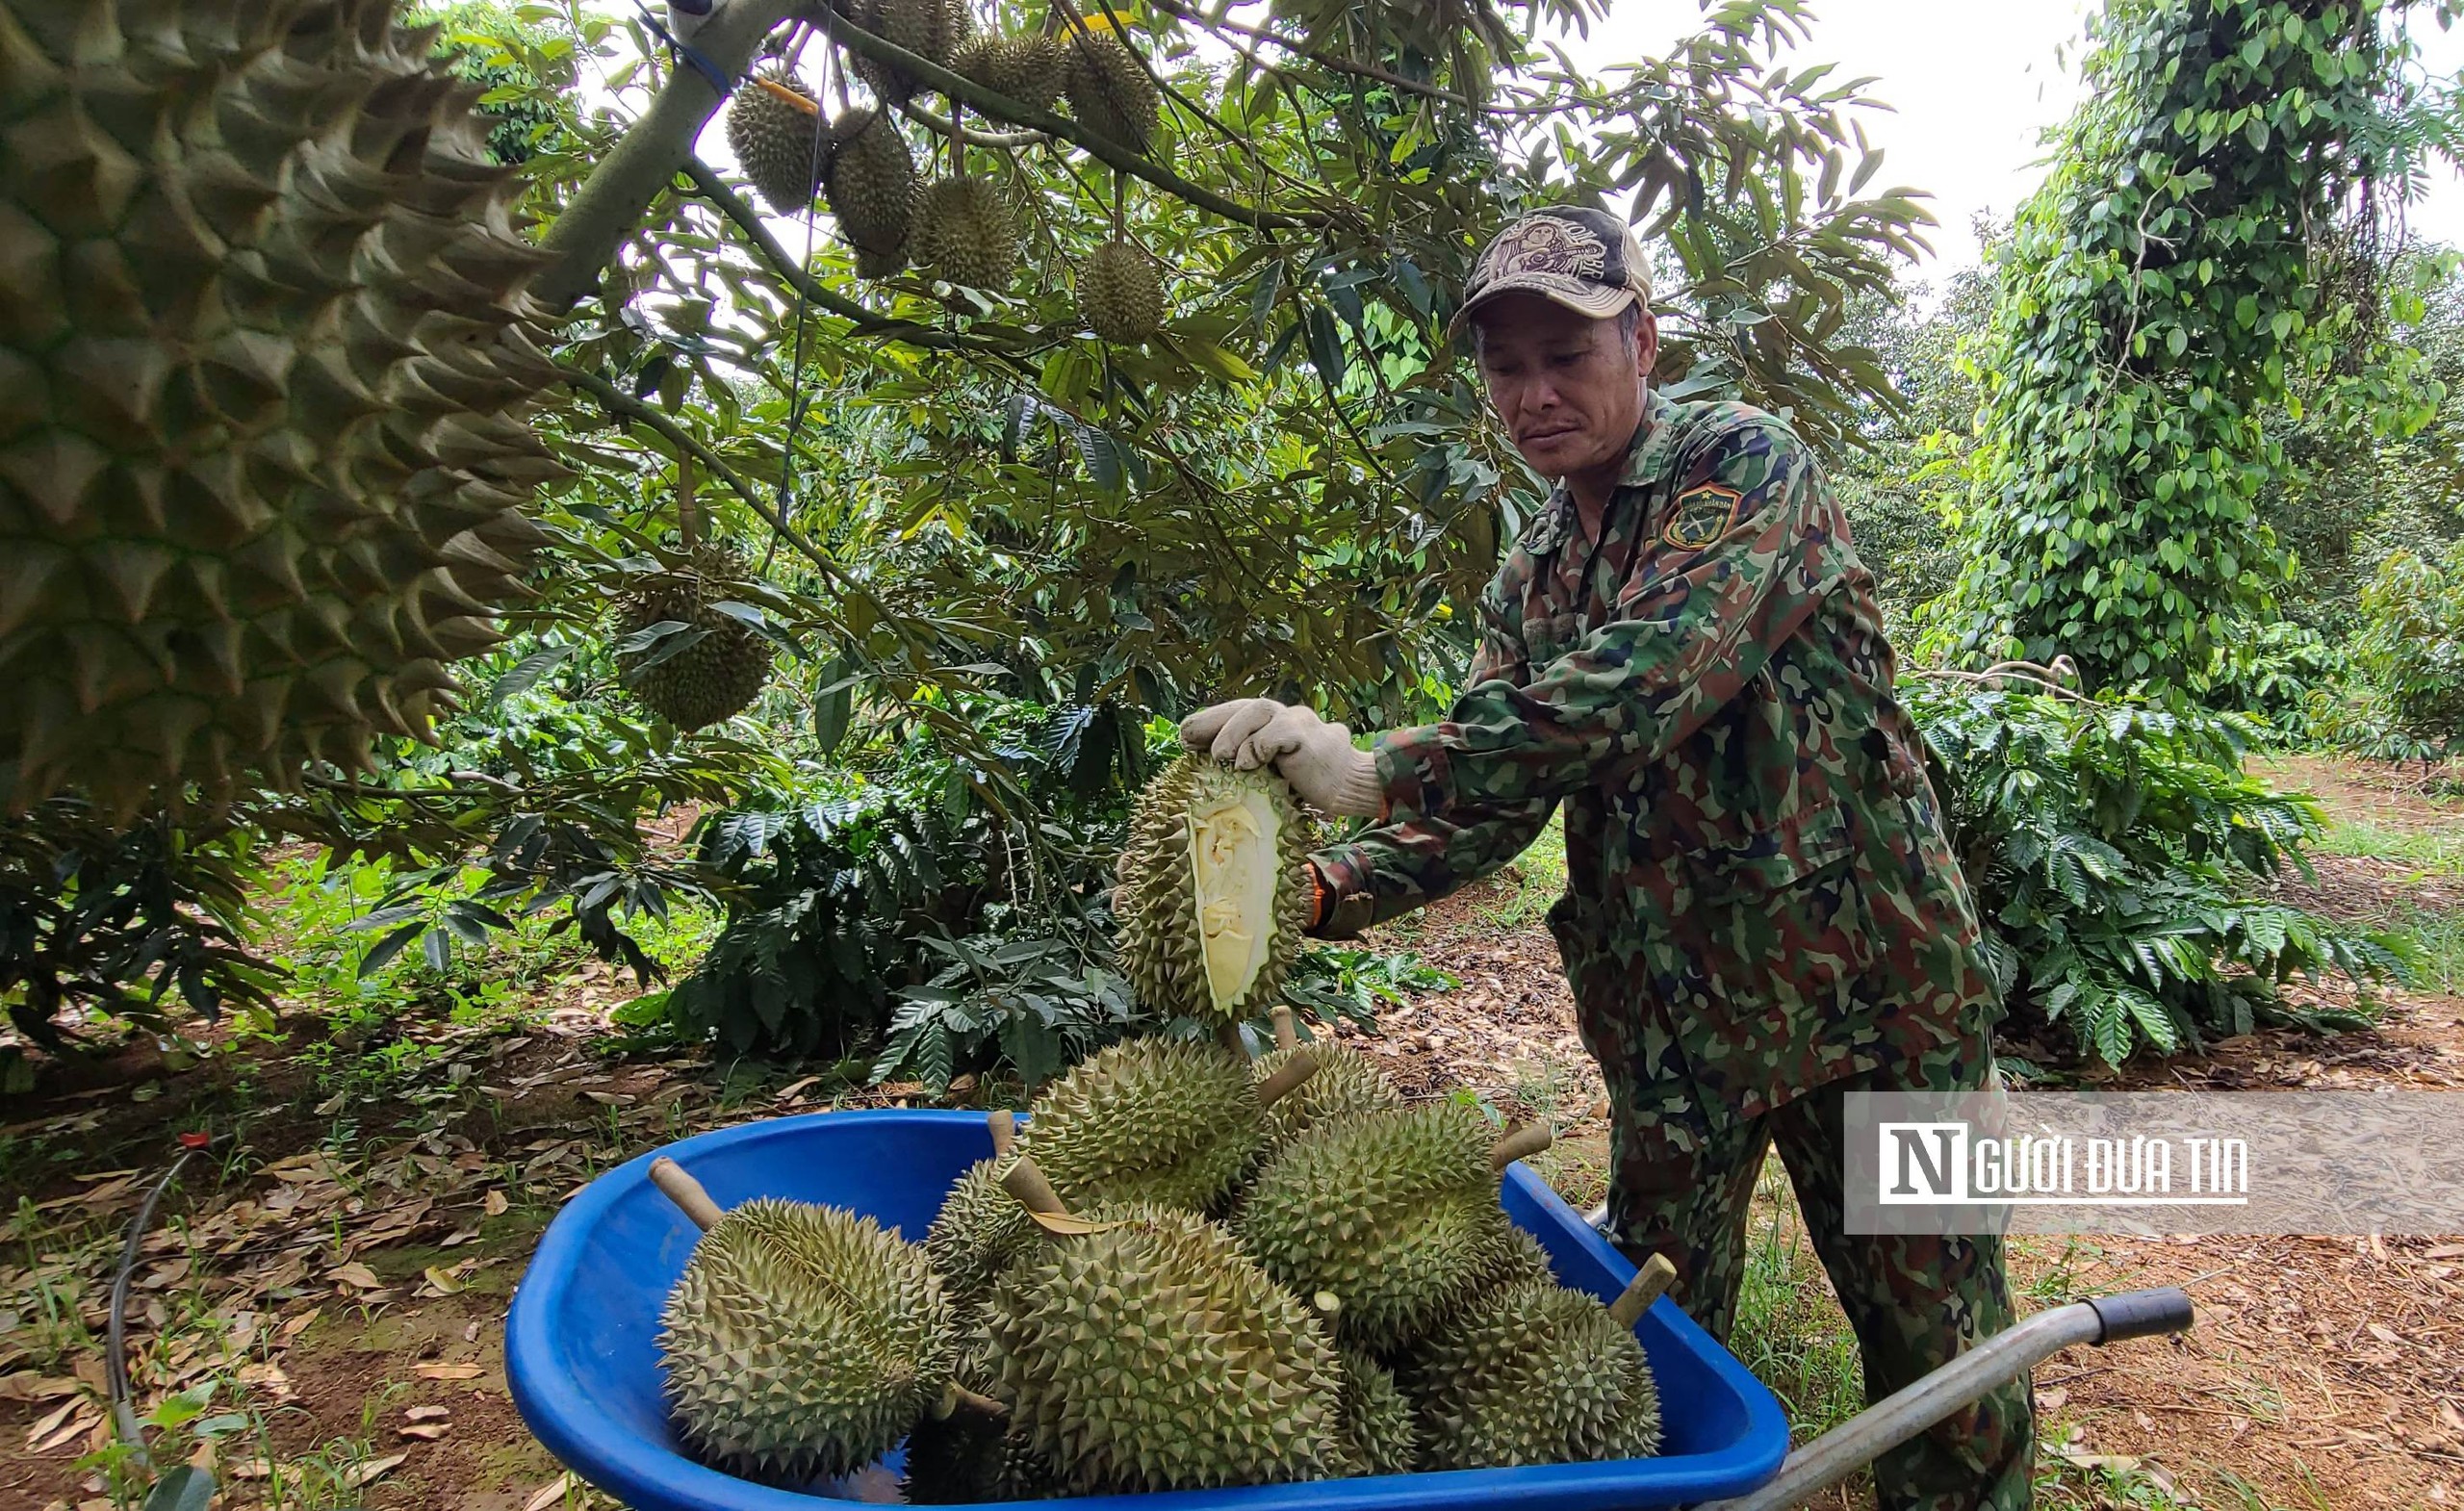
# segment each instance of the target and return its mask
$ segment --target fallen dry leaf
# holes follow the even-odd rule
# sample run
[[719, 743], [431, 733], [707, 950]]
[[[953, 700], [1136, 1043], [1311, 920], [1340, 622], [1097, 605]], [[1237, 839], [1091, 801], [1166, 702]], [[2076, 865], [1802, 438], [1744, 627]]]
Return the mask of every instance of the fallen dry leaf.
[[71, 1417], [78, 1410], [79, 1400], [71, 1399], [38, 1420], [28, 1431], [28, 1442], [31, 1448]]
[[2374, 1337], [2384, 1343], [2392, 1345], [2401, 1345], [2404, 1341], [2400, 1336], [2383, 1325], [2374, 1322], [2366, 1325], [2366, 1330]]
[[366, 1461], [352, 1467], [338, 1477], [346, 1488], [357, 1489], [372, 1482], [405, 1462], [409, 1456], [405, 1453], [399, 1453]]
[[509, 1200], [501, 1189], [491, 1189], [487, 1193], [483, 1204], [485, 1214], [492, 1216], [503, 1215], [509, 1208]]
[[0, 1376], [0, 1399], [32, 1402], [74, 1395], [82, 1389], [81, 1381], [71, 1376], [44, 1376], [30, 1370]]
[[2047, 1412], [2055, 1411], [2067, 1402], [2068, 1397], [2066, 1389], [2058, 1387], [2036, 1393], [2035, 1402], [2038, 1409]]
[[236, 1462], [226, 1466], [224, 1472], [227, 1476], [234, 1479], [248, 1480], [266, 1479], [270, 1476], [270, 1469], [267, 1459], [258, 1458]]
[[2464, 1244], [2442, 1244], [2428, 1249], [2423, 1257], [2432, 1261], [2464, 1258]]
[[326, 1278], [362, 1290], [381, 1290], [386, 1283], [364, 1264], [354, 1262], [340, 1266], [326, 1273]]
[[424, 1378], [434, 1380], [454, 1381], [477, 1378], [485, 1372], [483, 1367], [472, 1364], [424, 1363], [415, 1366], [415, 1373]]
[[406, 1421], [417, 1422], [440, 1420], [450, 1416], [451, 1407], [440, 1405], [418, 1405], [407, 1408], [404, 1413]]
[[569, 1472], [559, 1475], [537, 1491], [524, 1503], [523, 1511], [543, 1511], [563, 1499], [575, 1485], [575, 1476]]
[[451, 1429], [451, 1423], [444, 1421], [430, 1421], [408, 1424], [398, 1428], [397, 1435], [401, 1439], [432, 1442], [445, 1437]]

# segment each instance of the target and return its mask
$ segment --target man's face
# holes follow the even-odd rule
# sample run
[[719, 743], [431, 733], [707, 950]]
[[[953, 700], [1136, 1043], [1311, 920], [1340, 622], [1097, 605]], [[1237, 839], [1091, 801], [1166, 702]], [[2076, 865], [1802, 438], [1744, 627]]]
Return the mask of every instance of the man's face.
[[1479, 367], [1492, 406], [1526, 460], [1543, 476], [1553, 480], [1619, 462], [1643, 417], [1643, 385], [1656, 358], [1656, 321], [1645, 311], [1632, 340], [1620, 335], [1617, 319], [1587, 318], [1534, 294], [1502, 295], [1480, 308], [1476, 318]]

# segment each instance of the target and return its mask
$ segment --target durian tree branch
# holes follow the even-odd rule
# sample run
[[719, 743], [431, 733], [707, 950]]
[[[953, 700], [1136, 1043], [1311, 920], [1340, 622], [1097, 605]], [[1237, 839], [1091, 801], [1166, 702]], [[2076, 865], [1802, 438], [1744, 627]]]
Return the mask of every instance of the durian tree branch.
[[1049, 111], [1035, 108], [989, 90], [857, 26], [834, 13], [826, 22], [830, 37], [851, 51], [908, 73], [932, 91], [948, 94], [988, 114], [1078, 145], [1097, 159], [1211, 214], [1261, 230], [1320, 228], [1333, 223], [1333, 218], [1322, 213], [1276, 211], [1241, 203], [1180, 176], [1126, 145], [1089, 130], [1081, 123]]
[[722, 458], [665, 415], [593, 373], [562, 363], [557, 365], [565, 382], [593, 396], [610, 412], [650, 427], [684, 454], [689, 454], [712, 475], [721, 480], [834, 585], [846, 586], [840, 565], [800, 535], [772, 502]]
[[[532, 282], [531, 293], [553, 310], [563, 311], [583, 296], [689, 156], [701, 132], [723, 101], [719, 90], [694, 66], [677, 66], [643, 115], [625, 132], [556, 218], [542, 244], [556, 259]], [[787, 17], [806, 8], [806, 0], [732, 0], [695, 34], [694, 46], [731, 78], [744, 75], [763, 38]]]
[[[962, 130], [965, 141], [970, 145], [1001, 149], [1039, 145], [1050, 140], [1043, 132], [1030, 130], [989, 132], [966, 125]], [[898, 112], [937, 135], [948, 136], [951, 124], [948, 119], [911, 101], [901, 102], [897, 107]]]
[[1000, 349], [1001, 344], [979, 336], [937, 331], [911, 321], [885, 319], [815, 279], [766, 227], [751, 203], [696, 156], [688, 155], [682, 167], [698, 191], [752, 239], [757, 250], [809, 304], [848, 320], [858, 335], [878, 336], [913, 346], [946, 349]]

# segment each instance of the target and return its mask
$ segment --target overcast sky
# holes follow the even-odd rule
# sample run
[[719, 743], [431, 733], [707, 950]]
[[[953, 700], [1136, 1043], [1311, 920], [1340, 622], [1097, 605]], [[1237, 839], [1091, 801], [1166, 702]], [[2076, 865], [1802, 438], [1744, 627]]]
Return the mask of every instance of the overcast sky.
[[[1837, 63], [1844, 76], [1872, 75], [1871, 94], [1894, 109], [1867, 118], [1867, 135], [1887, 156], [1877, 181], [1927, 191], [1940, 227], [1928, 238], [1937, 247], [1938, 265], [1919, 270], [1928, 279], [1977, 260], [1970, 223], [1980, 211], [2005, 219], [2042, 178], [2040, 133], [2066, 118], [2077, 97], [2076, 66], [2087, 19], [2095, 8], [2089, 0], [1812, 0], [1812, 36], [1794, 55], [1798, 64]], [[1696, 0], [1617, 0], [1610, 22], [1570, 45], [1578, 57], [1604, 64], [1656, 53], [1698, 23]], [[2442, 168], [2432, 193], [2408, 214], [2415, 236], [2464, 244], [2464, 185]], [[2426, 68], [2445, 73], [2464, 65], [2464, 31], [2443, 33], [2425, 15], [2415, 23]]]

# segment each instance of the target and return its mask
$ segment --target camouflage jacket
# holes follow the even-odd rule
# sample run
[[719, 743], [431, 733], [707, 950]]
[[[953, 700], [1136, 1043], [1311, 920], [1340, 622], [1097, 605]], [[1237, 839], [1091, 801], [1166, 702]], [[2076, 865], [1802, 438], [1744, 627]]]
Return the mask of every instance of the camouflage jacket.
[[1594, 543], [1561, 485], [1490, 584], [1470, 680], [1444, 723], [1384, 734], [1374, 747], [1387, 810], [1374, 829], [1312, 856], [1322, 890], [1316, 934], [1337, 938], [1436, 899], [1517, 857], [1564, 802], [1569, 892], [1550, 912], [1593, 1052], [1750, 1115], [1833, 1078], [1920, 1058], [1973, 1051], [1994, 1007], [1974, 909], [1946, 838], [1913, 724], [1892, 695], [1893, 664], [1867, 573], [1812, 454], [1778, 418], [1737, 403], [1675, 403], [1654, 395]]

